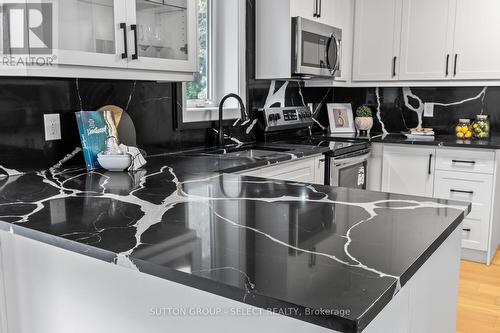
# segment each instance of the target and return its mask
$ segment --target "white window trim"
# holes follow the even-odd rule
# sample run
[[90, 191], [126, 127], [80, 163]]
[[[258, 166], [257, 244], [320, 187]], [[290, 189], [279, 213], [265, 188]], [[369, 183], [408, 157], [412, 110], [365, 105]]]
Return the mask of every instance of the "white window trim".
[[[211, 103], [207, 106], [196, 106], [196, 101], [192, 104], [186, 101], [186, 83], [183, 84], [183, 123], [210, 121], [218, 120], [218, 103], [225, 94], [234, 93], [239, 95], [246, 102], [246, 0], [212, 0], [212, 4], [209, 9], [210, 18], [209, 23], [212, 34], [209, 38], [210, 61], [209, 68], [209, 84], [211, 88], [209, 92], [209, 99], [217, 101], [217, 103]], [[224, 119], [238, 119], [241, 114], [237, 102], [229, 99], [224, 109]], [[236, 30], [236, 35], [230, 35]]]

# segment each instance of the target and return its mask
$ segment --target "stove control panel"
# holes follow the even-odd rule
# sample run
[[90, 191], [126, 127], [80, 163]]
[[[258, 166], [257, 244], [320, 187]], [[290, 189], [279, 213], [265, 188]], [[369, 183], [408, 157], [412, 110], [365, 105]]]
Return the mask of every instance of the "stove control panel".
[[264, 126], [264, 130], [267, 132], [290, 129], [301, 128], [306, 128], [313, 125], [312, 112], [306, 105], [301, 107], [291, 107], [275, 108], [261, 109], [262, 115]]

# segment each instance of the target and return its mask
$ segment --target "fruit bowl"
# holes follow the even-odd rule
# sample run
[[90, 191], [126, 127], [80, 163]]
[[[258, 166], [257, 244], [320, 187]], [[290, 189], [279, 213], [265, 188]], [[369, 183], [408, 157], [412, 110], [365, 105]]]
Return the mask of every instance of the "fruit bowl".
[[126, 154], [122, 155], [112, 155], [98, 154], [98, 161], [101, 166], [106, 169], [110, 171], [123, 171], [129, 167], [131, 163], [131, 159], [130, 155]]

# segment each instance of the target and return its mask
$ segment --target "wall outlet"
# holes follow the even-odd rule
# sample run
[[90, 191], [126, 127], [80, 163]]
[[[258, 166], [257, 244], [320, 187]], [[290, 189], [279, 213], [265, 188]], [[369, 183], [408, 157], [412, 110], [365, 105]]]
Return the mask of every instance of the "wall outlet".
[[45, 139], [47, 141], [61, 140], [61, 132], [60, 115], [58, 114], [45, 114], [44, 117]]
[[424, 103], [424, 117], [434, 117], [434, 103]]

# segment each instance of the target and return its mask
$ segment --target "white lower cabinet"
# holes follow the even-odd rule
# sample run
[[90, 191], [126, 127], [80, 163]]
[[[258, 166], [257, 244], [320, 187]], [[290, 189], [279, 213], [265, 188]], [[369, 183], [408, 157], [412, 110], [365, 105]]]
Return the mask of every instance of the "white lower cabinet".
[[411, 195], [426, 196], [432, 196], [434, 183], [434, 164], [436, 152], [434, 148], [421, 147], [395, 146], [385, 146], [383, 154], [382, 181], [382, 191], [386, 192]]
[[241, 175], [251, 176], [265, 178], [281, 180], [302, 182], [316, 184], [324, 184], [325, 172], [325, 156], [315, 156], [315, 157], [300, 159], [287, 162], [279, 163], [275, 165], [256, 169], [249, 170], [239, 173]]
[[496, 208], [500, 192], [496, 185], [496, 180], [500, 166], [498, 153], [492, 150], [482, 149], [470, 149], [400, 145], [384, 145], [383, 149], [382, 176], [382, 191], [387, 192], [424, 196], [472, 203], [472, 211], [464, 220], [462, 230], [462, 236], [463, 258], [483, 262], [489, 264], [500, 242], [500, 229], [497, 225], [496, 217], [500, 215], [500, 208]]
[[464, 221], [463, 230], [463, 246], [475, 250], [487, 251], [491, 206], [493, 175], [483, 174], [475, 174], [460, 172], [438, 170], [436, 173], [434, 197], [453, 200], [472, 202], [473, 206], [471, 212]]

